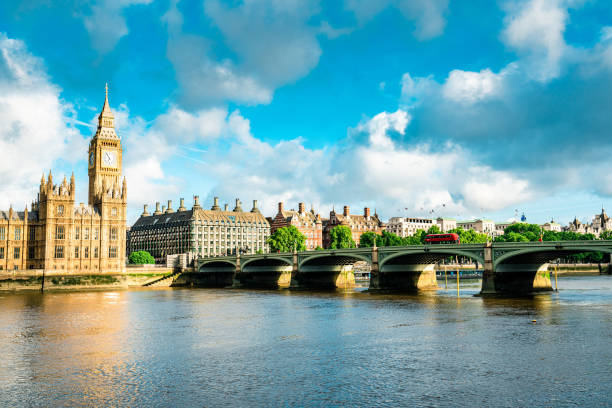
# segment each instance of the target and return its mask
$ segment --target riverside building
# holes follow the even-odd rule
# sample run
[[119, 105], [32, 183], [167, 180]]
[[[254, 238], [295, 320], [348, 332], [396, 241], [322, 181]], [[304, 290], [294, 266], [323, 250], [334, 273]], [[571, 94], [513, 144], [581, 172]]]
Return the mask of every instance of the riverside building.
[[223, 210], [219, 207], [218, 198], [214, 197], [214, 203], [210, 210], [203, 209], [200, 205], [198, 196], [194, 196], [194, 203], [191, 209], [184, 208], [184, 199], [180, 198], [180, 207], [175, 211], [172, 207], [172, 200], [168, 201], [168, 206], [160, 207], [160, 202], [156, 203], [156, 209], [151, 215], [148, 211], [148, 206], [144, 204], [144, 210], [140, 217], [130, 229], [130, 240], [129, 247], [131, 251], [147, 250], [155, 259], [157, 263], [163, 263], [168, 255], [188, 253], [191, 258], [227, 255], [232, 255], [237, 253], [250, 254], [258, 252], [268, 252], [267, 240], [270, 235], [270, 225], [257, 207], [257, 200], [253, 200], [253, 208], [246, 212], [242, 209], [240, 200], [236, 198], [236, 205], [230, 212], [226, 203]]
[[372, 216], [369, 208], [365, 207], [363, 215], [350, 214], [349, 206], [344, 206], [342, 214], [337, 214], [334, 209], [330, 213], [329, 220], [324, 221], [323, 238], [324, 248], [329, 248], [330, 242], [330, 233], [333, 228], [339, 225], [343, 225], [349, 227], [351, 230], [352, 238], [358, 246], [362, 234], [366, 232], [371, 231], [377, 234], [381, 234], [385, 227], [384, 223], [380, 219], [376, 212]]
[[386, 228], [387, 231], [401, 237], [413, 236], [418, 230], [426, 231], [433, 226], [438, 224], [434, 220], [425, 218], [405, 217], [393, 217], [389, 219]]
[[51, 171], [46, 179], [43, 173], [37, 199], [32, 203], [31, 210], [14, 211], [12, 207], [7, 211], [0, 211], [0, 269], [37, 269], [59, 271], [70, 273], [123, 273], [125, 268], [127, 187], [125, 177], [121, 181], [122, 167], [122, 152], [121, 141], [114, 129], [114, 116], [109, 106], [107, 88], [104, 104], [98, 119], [98, 127], [89, 145], [88, 165], [89, 185], [88, 204], [81, 203], [75, 206], [76, 185], [74, 173], [68, 182], [65, 176], [61, 183], [55, 184]]
[[305, 244], [307, 250], [312, 250], [323, 246], [323, 223], [320, 215], [315, 213], [313, 207], [310, 211], [306, 211], [304, 203], [299, 203], [298, 207], [298, 211], [292, 210], [285, 210], [281, 201], [278, 205], [278, 212], [271, 224], [271, 232], [273, 233], [280, 228], [290, 226], [294, 226], [306, 237]]

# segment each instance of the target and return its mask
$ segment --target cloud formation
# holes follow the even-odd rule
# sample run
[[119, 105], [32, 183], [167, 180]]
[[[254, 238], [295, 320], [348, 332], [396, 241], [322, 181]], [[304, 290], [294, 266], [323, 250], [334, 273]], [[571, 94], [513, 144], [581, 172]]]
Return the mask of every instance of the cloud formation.
[[60, 89], [48, 79], [43, 62], [31, 54], [21, 40], [8, 38], [6, 34], [0, 32], [0, 151], [2, 155], [0, 162], [0, 183], [4, 192], [0, 197], [0, 208], [7, 208], [12, 202], [17, 210], [21, 210], [36, 197], [36, 193], [42, 172], [49, 170], [57, 159], [61, 159], [73, 162], [81, 159], [87, 148], [87, 142], [72, 125], [74, 121], [74, 113], [71, 105], [60, 99]]

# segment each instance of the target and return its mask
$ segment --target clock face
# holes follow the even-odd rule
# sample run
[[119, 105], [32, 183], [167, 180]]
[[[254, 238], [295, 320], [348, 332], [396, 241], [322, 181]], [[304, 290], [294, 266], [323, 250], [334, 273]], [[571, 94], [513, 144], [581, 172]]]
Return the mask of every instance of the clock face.
[[93, 167], [94, 163], [95, 153], [93, 150], [91, 153], [90, 151], [89, 162], [89, 166], [92, 167]]
[[117, 165], [117, 156], [116, 152], [104, 150], [102, 152], [102, 160], [103, 164], [107, 167], [116, 167]]

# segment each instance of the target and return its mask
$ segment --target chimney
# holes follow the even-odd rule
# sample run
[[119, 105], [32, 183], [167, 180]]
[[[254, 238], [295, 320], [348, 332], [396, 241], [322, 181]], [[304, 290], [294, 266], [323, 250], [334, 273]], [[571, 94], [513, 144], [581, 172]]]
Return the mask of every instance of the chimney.
[[168, 200], [168, 203], [167, 208], [165, 212], [166, 213], [172, 213], [175, 211], [172, 208], [172, 200]]
[[226, 204], [228, 203], [224, 204], [224, 211], [227, 212], [228, 210], [228, 204]]
[[344, 206], [343, 213], [344, 216], [349, 216], [350, 214], [349, 210], [349, 206]]
[[153, 215], [159, 215], [161, 214], [160, 203], [161, 202], [156, 202], [156, 209]]
[[283, 212], [283, 202], [279, 202], [278, 205], [278, 212], [281, 213]]
[[148, 205], [146, 204], [144, 204], [143, 212], [141, 216], [143, 217], [151, 215], [148, 212]]
[[193, 209], [201, 209], [200, 203], [199, 202], [199, 197], [198, 195], [194, 195], [194, 200]]
[[370, 217], [370, 209], [367, 207], [365, 207], [364, 210], [364, 217], [367, 219], [371, 218]]
[[186, 211], [186, 209], [184, 205], [184, 198], [180, 198], [180, 205], [177, 211]]
[[241, 203], [239, 199], [237, 198], [236, 197], [235, 204], [235, 208], [232, 210], [235, 212], [242, 212]]
[[305, 206], [303, 202], [300, 202], [298, 205], [298, 210], [299, 214], [304, 214], [305, 212]]
[[164, 205], [162, 205], [162, 213], [165, 213], [166, 211], [166, 206]]
[[219, 203], [219, 199], [218, 197], [214, 197], [214, 203], [211, 209], [211, 210], [216, 211], [220, 211]]
[[257, 206], [257, 200], [253, 200], [253, 207], [251, 211], [253, 213], [258, 213], [260, 212]]

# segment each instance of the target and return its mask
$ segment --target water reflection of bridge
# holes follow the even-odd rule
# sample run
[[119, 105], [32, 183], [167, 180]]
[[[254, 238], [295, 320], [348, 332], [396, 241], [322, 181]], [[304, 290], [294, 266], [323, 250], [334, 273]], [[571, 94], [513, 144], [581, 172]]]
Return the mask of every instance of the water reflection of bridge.
[[437, 289], [435, 264], [445, 259], [457, 256], [469, 258], [484, 266], [481, 294], [506, 293], [525, 293], [552, 290], [548, 268], [550, 261], [574, 254], [586, 252], [596, 252], [612, 253], [612, 241], [560, 241], [553, 242], [501, 243], [449, 245], [429, 245], [394, 247], [345, 249], [204, 258], [196, 259], [195, 273], [186, 273], [177, 280], [177, 284], [188, 283], [200, 286], [219, 287], [235, 286], [329, 288], [354, 285], [353, 264], [358, 261], [366, 261], [371, 267], [370, 289], [414, 290]]

